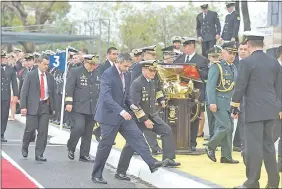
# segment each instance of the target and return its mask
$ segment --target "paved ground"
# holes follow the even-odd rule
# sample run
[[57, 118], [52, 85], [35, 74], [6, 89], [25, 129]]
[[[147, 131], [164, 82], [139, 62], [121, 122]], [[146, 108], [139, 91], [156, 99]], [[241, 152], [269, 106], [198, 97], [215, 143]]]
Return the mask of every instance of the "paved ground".
[[29, 150], [29, 154], [28, 158], [23, 158], [21, 154], [21, 141], [23, 134], [24, 129], [24, 125], [17, 121], [12, 121], [14, 122], [9, 122], [7, 130], [5, 134], [6, 139], [8, 139], [8, 143], [2, 143], [2, 150], [6, 153], [30, 175], [42, 185], [46, 188], [116, 188], [151, 188], [153, 187], [137, 179], [132, 178], [131, 182], [116, 180], [114, 177], [114, 169], [107, 166], [104, 172], [104, 178], [108, 181], [108, 185], [102, 185], [96, 184], [91, 181], [91, 173], [93, 165], [92, 163], [86, 163], [78, 161], [78, 152], [76, 155], [76, 160], [72, 161], [67, 158], [67, 149], [64, 145], [60, 145], [48, 144], [44, 155], [47, 159], [47, 162], [39, 163], [34, 160], [34, 143], [31, 143]]

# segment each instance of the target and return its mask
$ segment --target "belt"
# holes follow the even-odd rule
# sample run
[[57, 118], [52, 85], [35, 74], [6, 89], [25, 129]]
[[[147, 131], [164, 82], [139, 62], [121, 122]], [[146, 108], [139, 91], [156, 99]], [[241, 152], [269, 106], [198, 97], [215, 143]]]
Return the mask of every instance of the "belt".
[[50, 102], [49, 98], [45, 100], [41, 100], [40, 103], [41, 104], [51, 104], [48, 102]]

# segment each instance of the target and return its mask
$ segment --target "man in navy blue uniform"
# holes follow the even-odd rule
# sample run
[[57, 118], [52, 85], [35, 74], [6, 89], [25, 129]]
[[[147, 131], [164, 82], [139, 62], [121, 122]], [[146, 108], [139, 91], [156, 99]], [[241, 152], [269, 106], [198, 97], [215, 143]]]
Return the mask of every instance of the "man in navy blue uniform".
[[129, 53], [120, 53], [117, 59], [117, 63], [113, 66], [107, 69], [103, 74], [101, 78], [101, 86], [94, 119], [100, 124], [102, 137], [100, 142], [99, 142], [92, 174], [92, 181], [96, 183], [107, 184], [107, 181], [102, 176], [103, 170], [115, 139], [118, 132], [120, 132], [127, 142], [142, 158], [148, 165], [152, 173], [153, 173], [166, 162], [160, 162], [153, 158], [150, 152], [150, 150], [141, 132], [129, 113], [127, 111], [128, 108], [135, 111], [139, 109], [132, 103], [129, 94], [129, 88], [130, 84], [129, 75], [123, 73], [128, 71], [131, 65], [132, 60]]

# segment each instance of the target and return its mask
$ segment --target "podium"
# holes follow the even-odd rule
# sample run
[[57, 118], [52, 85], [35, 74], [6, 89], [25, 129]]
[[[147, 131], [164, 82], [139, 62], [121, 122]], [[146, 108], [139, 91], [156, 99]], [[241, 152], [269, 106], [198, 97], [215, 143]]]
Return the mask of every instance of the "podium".
[[164, 111], [164, 118], [166, 123], [171, 126], [174, 137], [176, 148], [176, 154], [196, 155], [200, 155], [205, 153], [204, 149], [199, 149], [198, 147], [196, 151], [190, 151], [191, 144], [190, 142], [191, 128], [191, 116], [194, 112], [193, 118], [194, 117], [199, 115], [191, 109], [197, 109], [194, 107], [200, 107], [197, 103], [199, 95], [199, 90], [194, 88], [193, 82], [202, 82], [195, 64], [174, 64], [170, 65], [159, 65], [158, 73], [163, 83], [163, 89], [168, 99], [167, 106]]

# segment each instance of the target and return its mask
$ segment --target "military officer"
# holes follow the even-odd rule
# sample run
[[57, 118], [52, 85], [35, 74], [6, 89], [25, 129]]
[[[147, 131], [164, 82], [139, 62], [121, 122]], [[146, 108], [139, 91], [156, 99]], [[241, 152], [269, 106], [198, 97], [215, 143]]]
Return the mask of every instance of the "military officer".
[[164, 63], [171, 64], [174, 62], [174, 61], [180, 54], [174, 51], [175, 50], [174, 46], [171, 46], [161, 49], [163, 53], [163, 59]]
[[[175, 147], [173, 135], [172, 131], [170, 126], [161, 119], [158, 115], [158, 109], [160, 109], [159, 104], [162, 108], [166, 107], [166, 104], [162, 90], [159, 87], [154, 81], [157, 65], [156, 61], [152, 60], [148, 61], [141, 61], [140, 63], [142, 66], [142, 74], [137, 79], [132, 82], [130, 89], [130, 95], [134, 104], [140, 109], [134, 112], [137, 119], [137, 123], [139, 127], [142, 131], [148, 129], [161, 136], [163, 149], [163, 160], [166, 160], [166, 166], [171, 166], [175, 167], [180, 165], [180, 163], [174, 161], [175, 157]], [[128, 168], [130, 160], [132, 156], [134, 151], [128, 143], [123, 148], [115, 177], [122, 180], [130, 180], [130, 178], [126, 176], [126, 172]]]
[[172, 37], [172, 43], [174, 47], [174, 51], [179, 54], [181, 54], [181, 50], [182, 38], [181, 36], [176, 36]]
[[199, 41], [202, 42], [202, 55], [206, 57], [207, 59], [207, 50], [211, 48], [216, 44], [216, 40], [220, 39], [221, 27], [218, 14], [216, 12], [208, 10], [208, 4], [203, 4], [202, 6], [201, 4], [202, 13], [198, 14], [196, 18], [197, 26], [196, 24], [197, 36]]
[[238, 34], [240, 26], [240, 13], [238, 13], [235, 9], [235, 2], [228, 2], [227, 1], [226, 6], [228, 13], [225, 18], [225, 21], [223, 30], [221, 36], [221, 41], [239, 41], [238, 36]]
[[[181, 55], [173, 62], [176, 63], [184, 63], [189, 64], [194, 63], [198, 69], [202, 80], [204, 81], [207, 79], [208, 73], [208, 59], [196, 53], [196, 43], [197, 39], [192, 37], [184, 37], [183, 40], [183, 55]], [[199, 126], [199, 119], [197, 118], [191, 125], [191, 135], [190, 144], [191, 142], [190, 150], [192, 151], [196, 151], [197, 141], [196, 142]], [[195, 89], [196, 88], [200, 90], [200, 95], [199, 100], [201, 103], [204, 102], [205, 87], [204, 83], [194, 82]]]
[[16, 72], [14, 68], [7, 65], [6, 51], [2, 50], [1, 53], [1, 103], [1, 142], [7, 142], [7, 141], [4, 136], [7, 126], [8, 119], [11, 99], [11, 85], [12, 83], [13, 95], [12, 100], [15, 104], [17, 102], [19, 94], [18, 85], [16, 77]]
[[263, 161], [269, 178], [266, 188], [278, 188], [280, 179], [277, 166], [276, 155], [274, 143], [274, 137], [273, 133], [281, 108], [281, 67], [277, 60], [269, 56], [263, 52], [264, 42], [264, 35], [253, 31], [249, 31], [243, 33], [250, 55], [246, 58], [241, 60], [240, 64], [240, 69], [232, 99], [230, 111], [235, 118], [237, 118], [239, 110], [240, 102], [244, 95], [245, 105], [245, 142], [244, 155], [246, 162], [246, 173], [247, 179], [244, 184], [236, 188], [260, 188], [259, 180], [261, 173], [261, 166]]
[[[144, 133], [146, 139], [152, 151], [153, 156], [154, 155], [158, 155], [162, 153], [162, 150], [158, 144], [157, 139], [157, 135], [151, 131], [149, 130], [145, 130]], [[155, 60], [156, 58], [156, 45], [154, 45], [150, 46], [141, 48], [143, 52], [143, 59], [144, 61], [151, 60]], [[142, 65], [140, 64], [136, 64], [132, 67], [131, 72], [131, 82], [132, 82], [142, 74]], [[157, 76], [156, 77], [155, 79], [154, 79], [156, 83], [159, 83], [159, 80]]]
[[134, 65], [137, 64], [141, 61], [142, 61], [143, 57], [142, 54], [143, 54], [143, 50], [141, 49], [133, 49], [132, 51], [133, 59], [133, 63], [130, 70], [129, 69], [130, 74], [132, 72], [132, 68], [136, 66]]
[[[209, 138], [213, 138], [212, 137], [214, 134], [215, 122], [215, 118], [213, 114], [209, 108], [209, 105], [207, 95], [206, 96], [206, 110], [208, 121], [209, 134]], [[210, 60], [210, 66], [215, 63], [220, 63], [220, 61], [221, 47], [216, 46], [212, 48], [211, 48], [207, 51], [209, 62]]]
[[84, 55], [84, 64], [83, 66], [71, 69], [70, 73], [67, 80], [66, 87], [66, 96], [65, 100], [66, 104], [66, 110], [70, 112], [72, 121], [71, 126], [71, 130], [70, 137], [67, 144], [68, 150], [68, 155], [69, 159], [73, 160], [76, 146], [81, 137], [80, 156], [79, 161], [90, 162], [94, 160], [89, 156], [90, 144], [91, 146], [92, 133], [95, 121], [94, 122], [93, 115], [95, 114], [97, 99], [99, 92], [100, 76], [100, 72], [98, 66], [98, 59], [99, 59], [97, 55]]
[[207, 143], [206, 152], [208, 156], [212, 161], [216, 162], [215, 149], [221, 144], [221, 156], [220, 163], [236, 164], [240, 162], [232, 159], [232, 134], [233, 130], [232, 125], [233, 120], [228, 112], [230, 103], [234, 88], [236, 75], [237, 75], [236, 67], [233, 63], [237, 52], [237, 48], [235, 42], [223, 43], [222, 58], [221, 62], [212, 64], [208, 75], [207, 90], [207, 94], [209, 107], [215, 118], [215, 130], [214, 134]]

